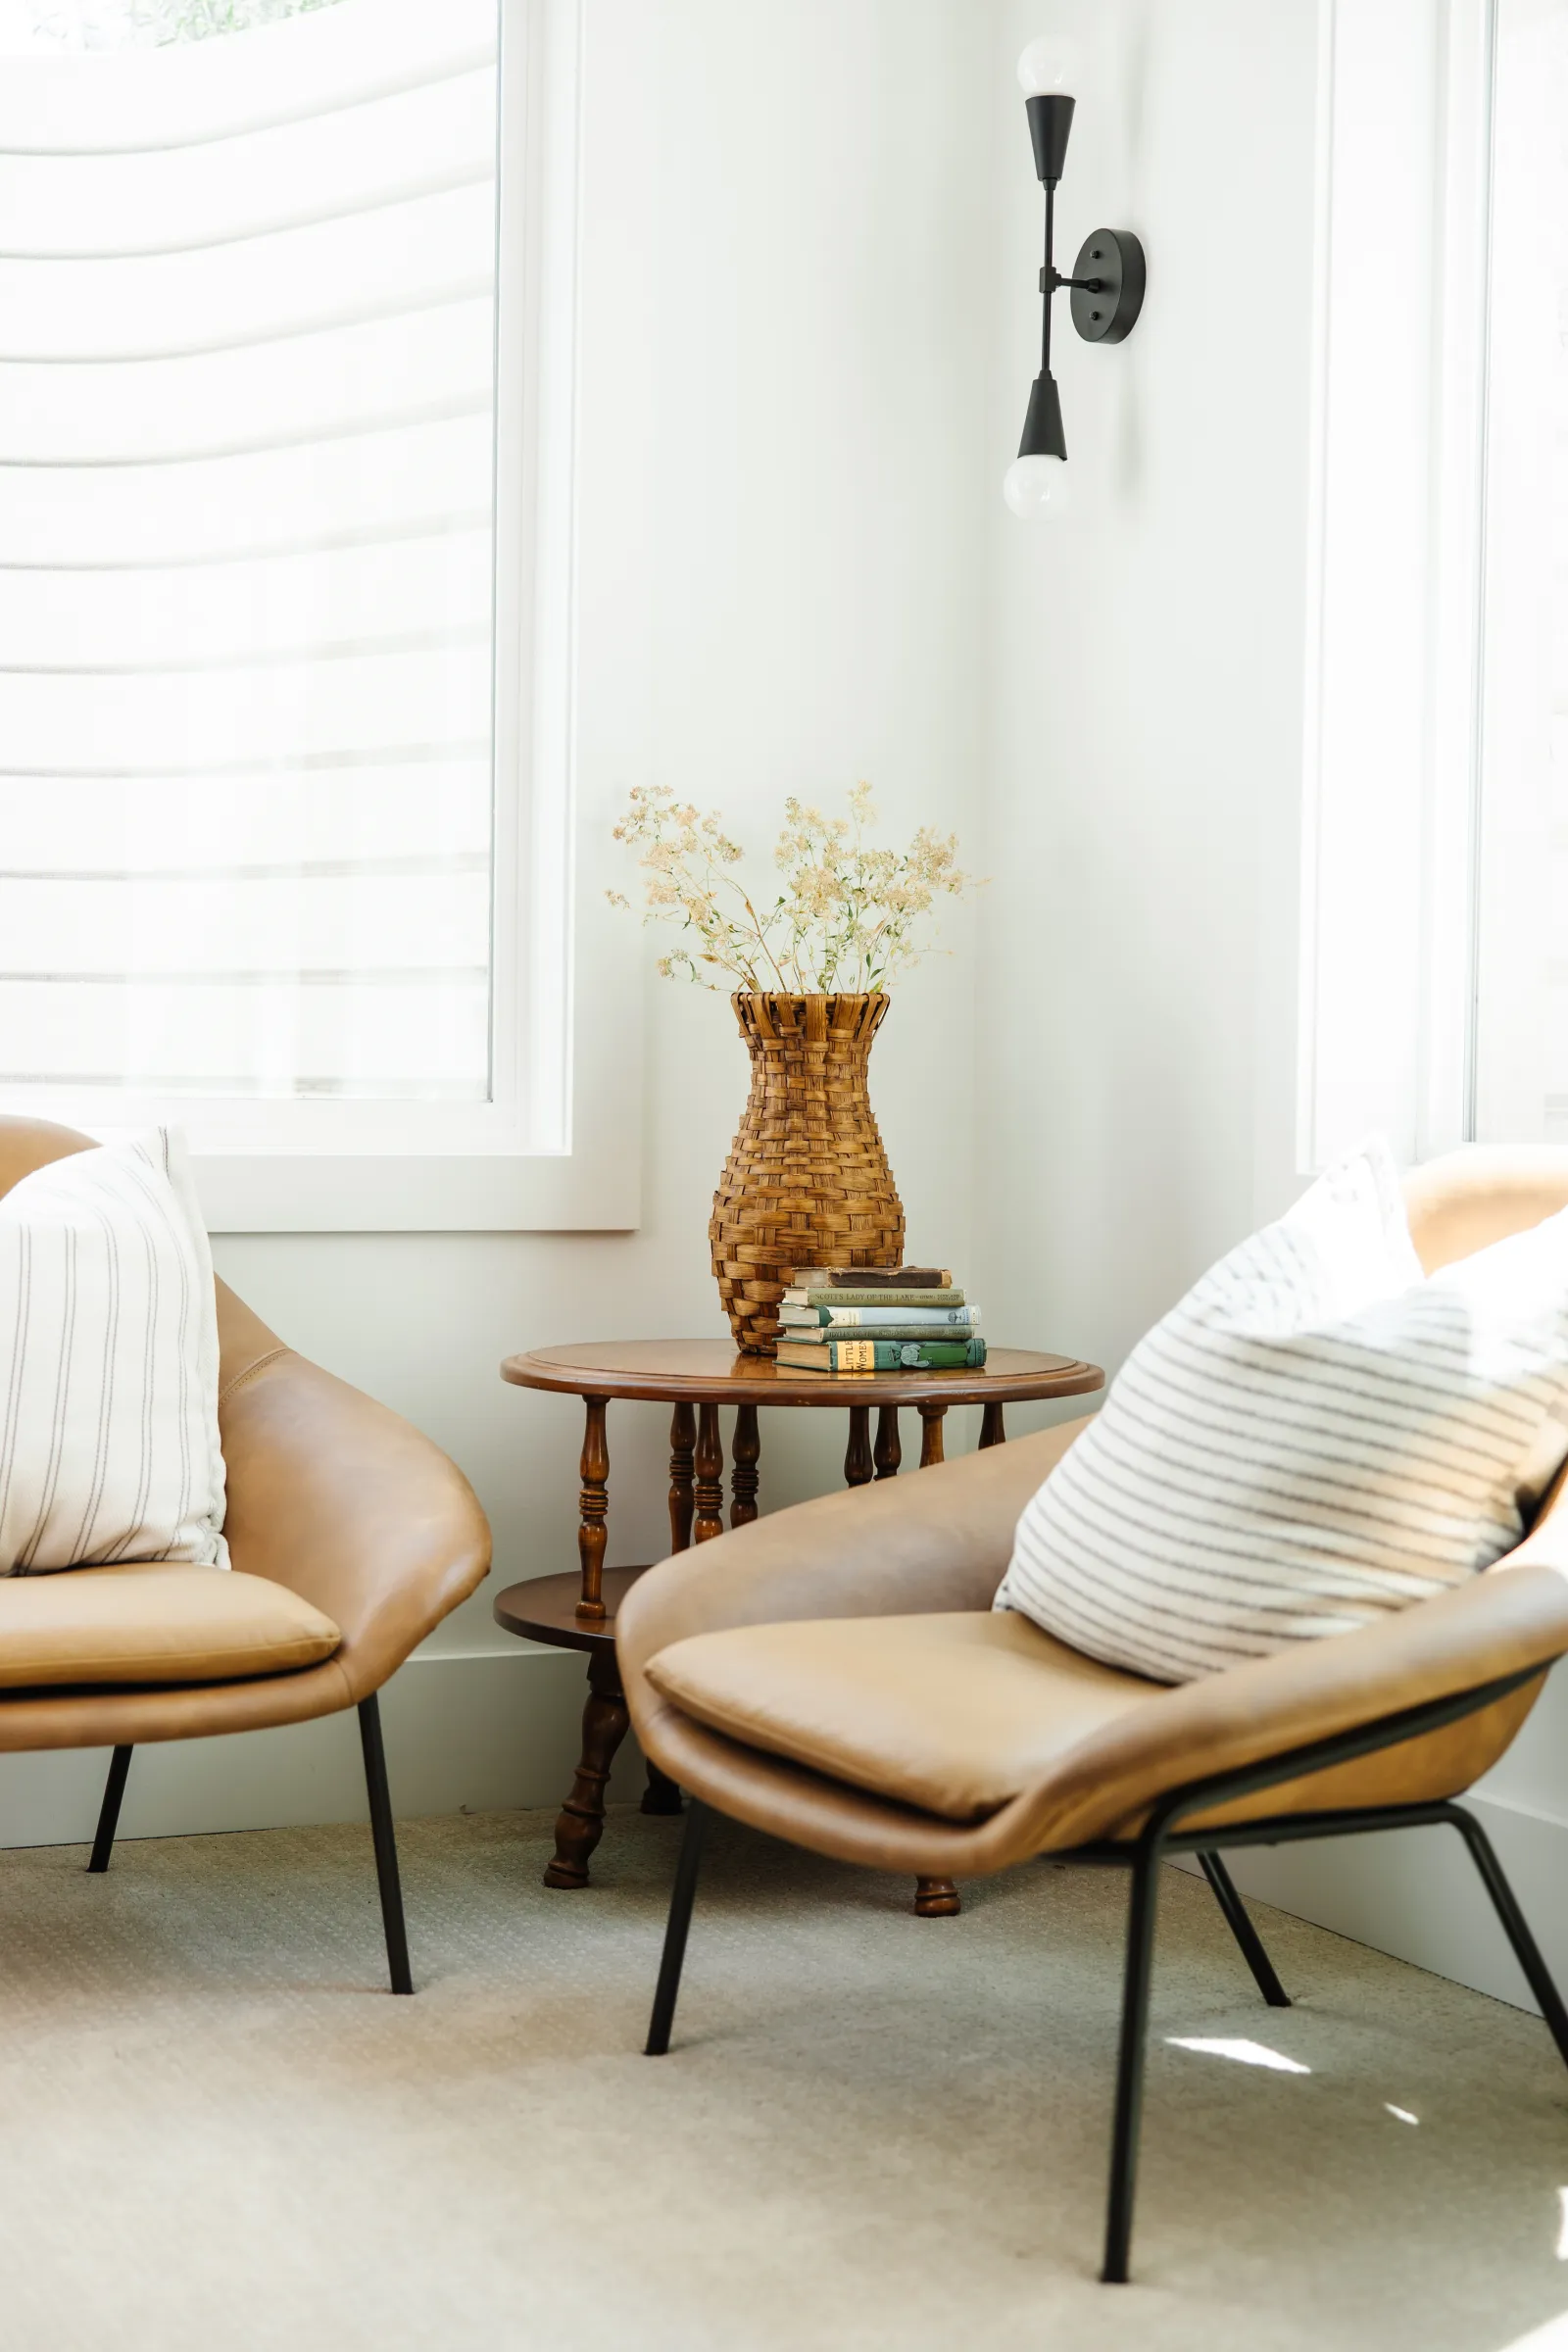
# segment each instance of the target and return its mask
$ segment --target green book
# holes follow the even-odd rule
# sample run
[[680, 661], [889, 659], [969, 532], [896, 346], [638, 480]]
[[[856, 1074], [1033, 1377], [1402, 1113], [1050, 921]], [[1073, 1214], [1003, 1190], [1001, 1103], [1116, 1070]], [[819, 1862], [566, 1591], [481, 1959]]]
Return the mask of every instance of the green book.
[[899, 1291], [886, 1288], [860, 1290], [815, 1286], [786, 1288], [781, 1304], [788, 1306], [837, 1310], [847, 1308], [898, 1308], [922, 1312], [964, 1305], [965, 1292], [958, 1287]]
[[876, 1372], [975, 1369], [986, 1362], [986, 1342], [977, 1336], [964, 1342], [927, 1339], [902, 1342], [883, 1339], [850, 1338], [811, 1342], [779, 1342], [776, 1361], [785, 1368], [860, 1375]]

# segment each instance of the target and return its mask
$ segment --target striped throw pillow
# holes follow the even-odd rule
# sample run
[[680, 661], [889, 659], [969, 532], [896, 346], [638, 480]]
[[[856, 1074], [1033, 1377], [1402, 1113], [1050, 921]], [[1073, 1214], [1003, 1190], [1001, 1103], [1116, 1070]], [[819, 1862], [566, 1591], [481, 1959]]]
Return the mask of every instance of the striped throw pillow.
[[998, 1600], [1087, 1654], [1165, 1682], [1183, 1682], [1315, 1637], [1344, 1632], [1463, 1581], [1520, 1542], [1530, 1513], [1568, 1454], [1568, 1211], [1424, 1278], [1412, 1246], [1391, 1152], [1378, 1139], [1324, 1175], [1287, 1215], [1226, 1255], [1136, 1348], [1108, 1392], [1104, 1406], [1023, 1511]]
[[0, 1198], [0, 1574], [25, 1574], [118, 1561], [166, 1559], [225, 1568], [223, 1466], [218, 1429], [218, 1338], [212, 1256], [178, 1132], [159, 1131], [143, 1139], [82, 1152], [37, 1169]]

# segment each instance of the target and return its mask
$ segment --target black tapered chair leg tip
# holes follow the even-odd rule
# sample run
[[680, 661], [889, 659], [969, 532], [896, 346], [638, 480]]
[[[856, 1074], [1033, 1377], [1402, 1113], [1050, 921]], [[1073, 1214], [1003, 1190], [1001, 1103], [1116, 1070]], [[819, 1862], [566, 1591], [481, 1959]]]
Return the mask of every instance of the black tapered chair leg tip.
[[101, 1875], [108, 1870], [116, 1837], [122, 1799], [133, 1750], [130, 1744], [116, 1746], [113, 1751], [87, 1870], [90, 1875]]
[[1279, 1979], [1256, 1929], [1218, 1852], [1201, 1849], [1197, 1858], [1266, 2005], [1277, 2009], [1293, 2005]]
[[410, 1968], [395, 1831], [386, 1771], [377, 1696], [372, 1693], [358, 1706], [371, 1831], [391, 1991], [396, 1995], [411, 1995], [415, 1991]]
[[687, 1811], [666, 1927], [655, 1998], [644, 2054], [652, 2057], [666, 2055], [676, 2008], [703, 1844], [710, 1816], [708, 1807], [694, 1796]]

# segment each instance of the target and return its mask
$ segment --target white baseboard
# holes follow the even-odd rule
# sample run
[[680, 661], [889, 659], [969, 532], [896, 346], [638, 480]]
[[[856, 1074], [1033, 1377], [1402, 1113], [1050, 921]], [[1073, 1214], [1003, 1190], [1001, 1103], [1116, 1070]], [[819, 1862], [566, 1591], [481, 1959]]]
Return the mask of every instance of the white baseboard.
[[[419, 1656], [411, 1659], [381, 1694], [381, 1714], [394, 1811], [404, 1817], [525, 1806], [554, 1806], [565, 1795], [576, 1755], [585, 1680], [580, 1654], [520, 1647], [514, 1652]], [[365, 1820], [367, 1813], [357, 1718], [353, 1710], [315, 1722], [219, 1739], [149, 1743], [135, 1753], [122, 1814], [121, 1836], [134, 1838]], [[92, 1836], [108, 1762], [107, 1750], [0, 1755], [0, 1847], [82, 1841]], [[641, 1779], [634, 1741], [628, 1739], [612, 1787], [614, 1798], [635, 1795]]]
[[[1525, 2009], [1537, 2010], [1458, 1832], [1442, 1827], [1276, 1847], [1226, 1851], [1226, 1861], [1240, 1888], [1281, 1909]], [[1483, 1822], [1558, 1985], [1568, 1992], [1568, 1824], [1479, 1794], [1464, 1800]]]

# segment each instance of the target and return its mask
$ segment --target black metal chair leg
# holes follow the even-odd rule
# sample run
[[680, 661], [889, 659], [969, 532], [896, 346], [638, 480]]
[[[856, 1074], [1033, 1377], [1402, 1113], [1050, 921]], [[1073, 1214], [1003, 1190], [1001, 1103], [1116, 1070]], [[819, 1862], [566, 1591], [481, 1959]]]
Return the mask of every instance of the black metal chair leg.
[[1217, 1852], [1200, 1851], [1198, 1857], [1212, 1891], [1267, 2005], [1283, 2007], [1293, 2005], [1279, 1980], [1260, 1937], [1226, 1868]]
[[1133, 1865], [1126, 1943], [1124, 1983], [1102, 2278], [1108, 2284], [1128, 2281], [1142, 2102], [1145, 2052], [1152, 1965], [1159, 1874], [1162, 1860], [1162, 1837], [1146, 1835], [1139, 1842]]
[[358, 1711], [391, 1987], [394, 1994], [412, 1994], [414, 1988], [411, 1977], [395, 1838], [376, 1694], [359, 1703]]
[[662, 2055], [667, 2052], [694, 1901], [704, 1839], [710, 1817], [710, 1807], [694, 1798], [689, 1801], [676, 1872], [645, 2054]]
[[117, 1830], [120, 1813], [133, 1749], [130, 1745], [115, 1746], [113, 1751], [92, 1850], [87, 1868], [90, 1873], [103, 1873], [108, 1869]]
[[1568, 2012], [1490, 1840], [1478, 1818], [1457, 1804], [1449, 1809], [1448, 1818], [1460, 1830], [1505, 1933], [1566, 2066], [1568, 2063]]

